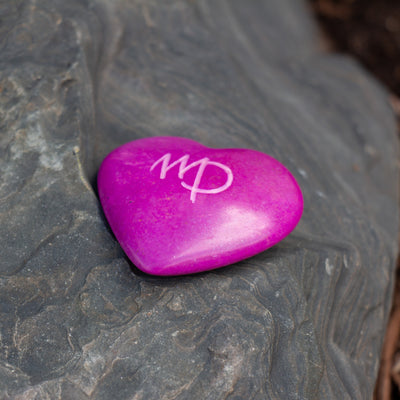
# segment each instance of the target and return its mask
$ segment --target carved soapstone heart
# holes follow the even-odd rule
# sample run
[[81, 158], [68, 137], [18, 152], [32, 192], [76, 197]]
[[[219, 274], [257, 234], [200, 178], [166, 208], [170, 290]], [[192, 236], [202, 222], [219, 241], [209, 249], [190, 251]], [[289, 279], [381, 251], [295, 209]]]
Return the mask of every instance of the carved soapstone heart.
[[134, 141], [117, 148], [106, 157], [99, 170], [98, 179], [99, 196], [107, 219], [117, 239], [128, 256], [139, 269], [152, 275], [177, 275], [194, 273], [228, 265], [256, 254], [276, 244], [292, 231], [300, 219], [303, 208], [303, 201], [300, 189], [294, 178], [284, 166], [269, 156], [257, 151], [241, 149], [211, 149], [189, 139], [173, 137], [153, 137]]

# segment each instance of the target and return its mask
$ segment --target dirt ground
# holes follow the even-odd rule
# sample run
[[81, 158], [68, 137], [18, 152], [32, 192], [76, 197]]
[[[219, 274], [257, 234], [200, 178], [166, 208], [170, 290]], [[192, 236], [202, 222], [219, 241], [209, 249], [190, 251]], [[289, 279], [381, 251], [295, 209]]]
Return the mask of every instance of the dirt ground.
[[[324, 38], [329, 50], [351, 54], [355, 57], [388, 88], [391, 94], [391, 103], [398, 118], [400, 134], [400, 0], [309, 0], [316, 14], [324, 33]], [[392, 311], [387, 328], [381, 362], [379, 375], [375, 390], [374, 400], [387, 400], [400, 399], [400, 269], [398, 268]]]

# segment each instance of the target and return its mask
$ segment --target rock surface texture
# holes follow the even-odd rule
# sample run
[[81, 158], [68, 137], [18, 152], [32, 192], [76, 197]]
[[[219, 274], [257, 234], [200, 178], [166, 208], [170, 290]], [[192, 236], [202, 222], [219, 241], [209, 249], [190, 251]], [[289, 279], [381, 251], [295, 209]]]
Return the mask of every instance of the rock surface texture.
[[[0, 222], [0, 399], [105, 399], [231, 399], [366, 399], [372, 395], [392, 290], [392, 279], [397, 251], [398, 199], [397, 143], [395, 122], [384, 91], [351, 60], [322, 53], [318, 47], [318, 33], [303, 3], [298, 0], [260, 0], [245, 2], [238, 0], [86, 0], [14, 0], [0, 4], [0, 141], [1, 145]], [[262, 151], [279, 160], [291, 170], [302, 187], [305, 206], [302, 220], [292, 235], [271, 249], [231, 267], [188, 277], [156, 278], [141, 273], [127, 260], [106, 224], [96, 194], [95, 175], [104, 156], [119, 145], [138, 138], [162, 135], [189, 137], [211, 147], [242, 147]]]

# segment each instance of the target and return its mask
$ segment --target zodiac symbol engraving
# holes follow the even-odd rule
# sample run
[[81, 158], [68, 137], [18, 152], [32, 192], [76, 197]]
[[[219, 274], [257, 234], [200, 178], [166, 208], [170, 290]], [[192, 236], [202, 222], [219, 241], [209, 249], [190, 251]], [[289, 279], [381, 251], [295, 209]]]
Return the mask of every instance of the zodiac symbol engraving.
[[[180, 183], [185, 189], [190, 190], [190, 199], [194, 204], [197, 193], [210, 194], [216, 194], [224, 191], [231, 186], [233, 179], [233, 174], [230, 168], [223, 164], [212, 161], [206, 157], [187, 165], [190, 155], [185, 155], [170, 164], [171, 154], [167, 153], [156, 161], [150, 168], [150, 173], [158, 164], [162, 163], [160, 175], [160, 179], [165, 179], [167, 173], [170, 169], [179, 164], [179, 168], [178, 177], [182, 180], [186, 172], [195, 167], [198, 166], [198, 170], [193, 185], [191, 186], [184, 182]], [[199, 188], [202, 177], [205, 170], [208, 165], [213, 165], [223, 170], [227, 176], [226, 182], [222, 186], [212, 189], [203, 189]]]

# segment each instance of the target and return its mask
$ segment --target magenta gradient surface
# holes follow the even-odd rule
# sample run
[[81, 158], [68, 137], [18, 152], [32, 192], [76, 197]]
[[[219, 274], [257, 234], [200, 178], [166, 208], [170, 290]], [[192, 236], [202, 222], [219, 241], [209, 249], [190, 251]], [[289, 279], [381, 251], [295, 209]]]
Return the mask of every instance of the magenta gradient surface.
[[154, 137], [134, 141], [117, 148], [104, 159], [98, 174], [98, 188], [101, 203], [108, 221], [118, 241], [135, 266], [148, 274], [169, 276], [195, 273], [228, 265], [257, 254], [276, 244], [291, 232], [300, 220], [303, 208], [303, 200], [300, 188], [291, 173], [280, 163], [271, 157], [260, 152], [243, 149], [210, 149], [190, 139], [174, 137]]

